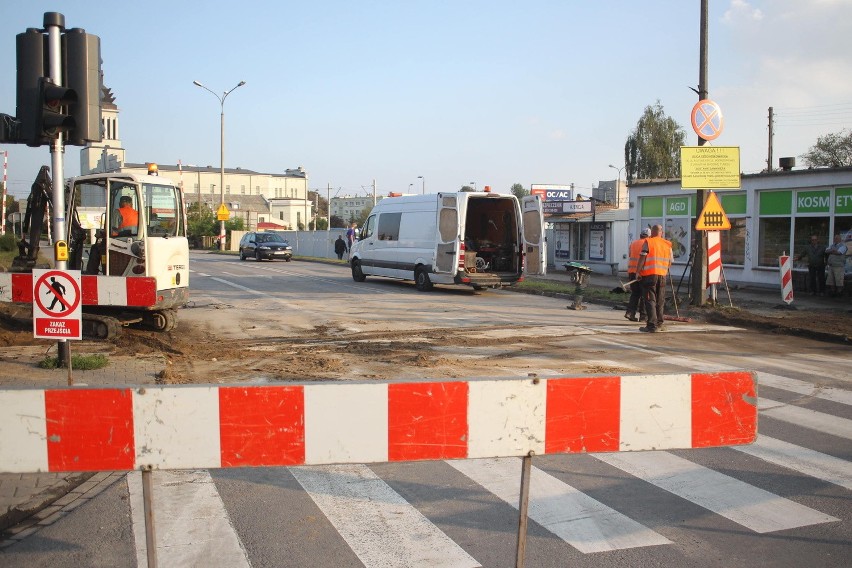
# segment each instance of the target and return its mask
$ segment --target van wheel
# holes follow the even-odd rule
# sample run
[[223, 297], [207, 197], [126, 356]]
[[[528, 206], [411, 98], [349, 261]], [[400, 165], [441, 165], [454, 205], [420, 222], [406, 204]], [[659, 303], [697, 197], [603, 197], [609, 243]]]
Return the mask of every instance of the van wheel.
[[415, 271], [415, 281], [416, 287], [418, 291], [424, 292], [432, 290], [433, 285], [425, 268], [419, 266]]
[[361, 268], [361, 264], [359, 260], [353, 260], [351, 267], [353, 280], [357, 282], [363, 282], [366, 280], [366, 276], [363, 272]]

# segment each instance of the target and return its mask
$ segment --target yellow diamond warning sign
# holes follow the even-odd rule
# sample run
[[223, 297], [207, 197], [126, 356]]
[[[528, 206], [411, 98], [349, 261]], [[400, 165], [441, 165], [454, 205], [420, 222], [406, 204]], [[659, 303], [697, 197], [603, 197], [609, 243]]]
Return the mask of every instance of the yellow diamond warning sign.
[[696, 230], [714, 231], [721, 230], [731, 230], [731, 224], [721, 205], [720, 201], [714, 192], [709, 191], [705, 204], [695, 226]]
[[217, 220], [222, 221], [228, 221], [230, 217], [230, 213], [228, 209], [225, 204], [221, 204], [217, 211]]

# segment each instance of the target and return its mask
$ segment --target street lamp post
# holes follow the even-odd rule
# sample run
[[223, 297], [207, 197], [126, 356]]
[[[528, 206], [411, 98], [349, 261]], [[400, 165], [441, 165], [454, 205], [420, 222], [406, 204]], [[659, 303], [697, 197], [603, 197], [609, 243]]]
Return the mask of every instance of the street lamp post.
[[616, 196], [615, 194], [616, 202], [616, 207], [618, 207], [620, 200], [620, 174], [624, 167], [624, 166], [619, 168], [611, 164], [608, 167], [618, 170], [618, 176], [616, 182]]
[[476, 190], [476, 183], [475, 181], [471, 181], [470, 184], [472, 187], [475, 192]]
[[413, 183], [410, 183], [408, 188], [408, 192], [410, 195], [413, 185]]
[[[246, 84], [245, 81], [241, 81], [233, 88], [225, 92], [220, 96], [216, 93], [198, 81], [193, 81], [193, 84], [206, 90], [212, 94], [219, 100], [221, 109], [220, 118], [220, 193], [221, 197], [220, 206], [224, 206], [225, 200], [224, 167], [224, 105], [226, 97], [232, 92], [238, 88]], [[226, 238], [225, 223], [223, 219], [220, 223], [220, 250], [224, 251]]]
[[419, 177], [417, 178], [422, 180], [422, 194], [426, 195], [425, 194], [425, 177], [423, 176], [417, 176]]

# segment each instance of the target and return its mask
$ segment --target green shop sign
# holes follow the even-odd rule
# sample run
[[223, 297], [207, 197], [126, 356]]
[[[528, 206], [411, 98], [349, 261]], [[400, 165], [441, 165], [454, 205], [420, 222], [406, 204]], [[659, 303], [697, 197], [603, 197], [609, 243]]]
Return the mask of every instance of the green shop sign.
[[840, 214], [847, 214], [852, 213], [852, 187], [848, 187], [844, 188], [837, 188], [835, 191], [835, 213]]
[[831, 199], [829, 190], [820, 190], [818, 191], [800, 191], [796, 193], [796, 211], [799, 213], [826, 213], [830, 211]]
[[690, 209], [690, 197], [670, 197], [666, 199], [666, 216], [689, 216], [691, 212]]

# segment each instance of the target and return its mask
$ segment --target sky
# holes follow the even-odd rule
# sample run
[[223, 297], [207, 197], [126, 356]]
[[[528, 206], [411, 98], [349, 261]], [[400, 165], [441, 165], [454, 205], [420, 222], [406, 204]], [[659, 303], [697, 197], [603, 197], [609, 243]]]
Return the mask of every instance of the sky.
[[[196, 79], [219, 95], [246, 81], [225, 99], [225, 165], [274, 174], [301, 166], [307, 171], [310, 189], [333, 195], [366, 195], [375, 180], [378, 193], [456, 191], [465, 184], [507, 193], [513, 184], [574, 184], [577, 193], [589, 195], [601, 180], [624, 179], [624, 144], [646, 107], [657, 102], [684, 129], [688, 145], [698, 144], [690, 121], [699, 75], [700, 0], [445, 0], [275, 1], [125, 2], [94, 0], [0, 0], [0, 113], [15, 115], [15, 35], [43, 25], [44, 12], [62, 12], [68, 28], [80, 28], [100, 37], [104, 84], [112, 90], [119, 108], [119, 131], [127, 162], [219, 166], [221, 105], [214, 95], [192, 84]], [[724, 114], [724, 132], [711, 144], [740, 147], [742, 172], [755, 173], [767, 167], [769, 106], [775, 113], [773, 158], [795, 156], [798, 164], [819, 136], [852, 128], [852, 0], [709, 0], [708, 91]], [[51, 165], [48, 147], [0, 144], [8, 154], [9, 193], [25, 197], [41, 165]], [[79, 147], [66, 147], [65, 177], [79, 174]]]

